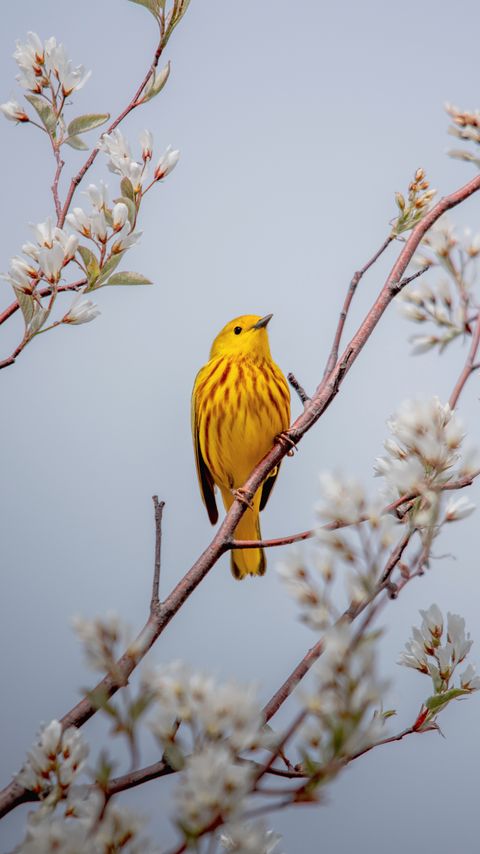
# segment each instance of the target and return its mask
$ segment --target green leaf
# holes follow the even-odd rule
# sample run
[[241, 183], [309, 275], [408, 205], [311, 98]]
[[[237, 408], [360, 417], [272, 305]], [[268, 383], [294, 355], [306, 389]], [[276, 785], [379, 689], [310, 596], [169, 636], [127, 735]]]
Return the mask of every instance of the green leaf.
[[156, 96], [164, 87], [170, 74], [171, 64], [169, 60], [167, 64], [158, 75], [153, 74], [146, 86], [143, 100], [147, 101]]
[[123, 177], [121, 181], [120, 188], [121, 188], [122, 196], [134, 201], [134, 191], [132, 183], [128, 177]]
[[431, 712], [438, 712], [444, 708], [451, 701], [461, 696], [468, 695], [470, 692], [466, 690], [458, 688], [454, 688], [445, 692], [435, 695], [430, 696], [424, 703], [425, 707]]
[[128, 219], [132, 228], [133, 228], [136, 219], [137, 213], [137, 209], [135, 204], [129, 197], [123, 196], [113, 200], [116, 203], [124, 203], [128, 210]]
[[109, 285], [149, 285], [153, 284], [152, 281], [140, 274], [135, 272], [123, 271], [114, 275], [104, 284]]
[[68, 124], [67, 131], [70, 136], [76, 136], [79, 134], [84, 133], [97, 127], [105, 123], [110, 118], [110, 114], [85, 114], [74, 119]]
[[49, 103], [44, 98], [33, 94], [25, 95], [25, 97], [34, 108], [39, 116], [47, 131], [51, 136], [54, 132], [57, 124], [57, 118], [53, 109]]
[[110, 257], [101, 268], [99, 276], [95, 283], [94, 287], [91, 288], [92, 290], [101, 287], [105, 282], [109, 275], [115, 270], [119, 263], [125, 253], [121, 252], [117, 254]]
[[46, 321], [49, 315], [49, 310], [35, 302], [34, 305], [34, 311], [33, 316], [28, 326], [28, 333], [30, 337], [31, 337], [37, 334]]
[[64, 142], [73, 148], [77, 150], [86, 150], [90, 147], [78, 136], [70, 136], [65, 139]]
[[165, 748], [163, 756], [165, 762], [174, 770], [181, 770], [185, 764], [185, 760], [183, 754], [178, 745], [174, 742], [170, 742]]
[[87, 290], [93, 289], [92, 287], [95, 283], [100, 273], [100, 269], [97, 258], [89, 248], [83, 245], [79, 245], [78, 251], [85, 265], [87, 275], [88, 285]]
[[14, 289], [17, 300], [25, 321], [25, 325], [27, 328], [31, 321], [34, 313], [34, 300], [32, 295], [26, 293], [19, 288], [14, 286]]
[[159, 6], [162, 6], [163, 4], [157, 0], [131, 0], [129, 1], [142, 6], [149, 10], [156, 20], [158, 20], [159, 14]]

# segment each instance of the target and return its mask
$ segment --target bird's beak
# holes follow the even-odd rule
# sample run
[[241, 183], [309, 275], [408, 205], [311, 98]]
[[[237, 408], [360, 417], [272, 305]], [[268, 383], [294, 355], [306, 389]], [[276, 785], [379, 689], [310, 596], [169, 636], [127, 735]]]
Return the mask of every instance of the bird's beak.
[[252, 328], [258, 330], [266, 327], [273, 316], [273, 314], [268, 314], [260, 319]]

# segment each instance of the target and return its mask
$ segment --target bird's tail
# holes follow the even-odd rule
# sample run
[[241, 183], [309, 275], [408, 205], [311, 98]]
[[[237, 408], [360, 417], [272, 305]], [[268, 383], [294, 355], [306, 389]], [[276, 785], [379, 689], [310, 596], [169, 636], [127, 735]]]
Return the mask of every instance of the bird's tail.
[[[231, 553], [231, 573], [239, 581], [248, 575], [264, 575], [266, 568], [266, 561], [263, 549], [233, 549]], [[261, 538], [259, 515], [259, 509], [261, 490], [258, 490], [253, 501], [253, 508], [247, 507], [235, 530], [234, 538], [244, 540], [257, 540]], [[222, 497], [227, 512], [234, 500], [234, 496], [227, 490], [222, 490]]]

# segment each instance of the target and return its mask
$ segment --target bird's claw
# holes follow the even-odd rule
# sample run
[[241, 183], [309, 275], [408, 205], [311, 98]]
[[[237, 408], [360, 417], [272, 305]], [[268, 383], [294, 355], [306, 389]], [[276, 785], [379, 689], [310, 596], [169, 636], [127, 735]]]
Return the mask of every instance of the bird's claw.
[[289, 435], [288, 431], [284, 431], [275, 436], [275, 442], [279, 443], [283, 447], [288, 449], [287, 456], [292, 457], [294, 454], [295, 450], [298, 450], [296, 442]]
[[234, 498], [244, 504], [251, 509], [254, 509], [253, 502], [248, 493], [242, 488], [232, 489], [232, 494]]

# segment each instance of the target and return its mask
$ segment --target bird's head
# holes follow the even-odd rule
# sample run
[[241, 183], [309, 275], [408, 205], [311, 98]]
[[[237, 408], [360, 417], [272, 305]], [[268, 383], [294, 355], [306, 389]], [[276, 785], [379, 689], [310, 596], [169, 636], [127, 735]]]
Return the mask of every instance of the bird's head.
[[244, 315], [231, 320], [220, 332], [216, 337], [211, 348], [210, 358], [222, 355], [236, 355], [249, 356], [253, 358], [271, 358], [267, 328], [266, 328], [273, 314], [262, 317], [255, 315]]

